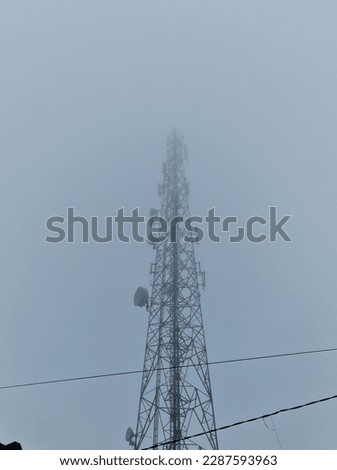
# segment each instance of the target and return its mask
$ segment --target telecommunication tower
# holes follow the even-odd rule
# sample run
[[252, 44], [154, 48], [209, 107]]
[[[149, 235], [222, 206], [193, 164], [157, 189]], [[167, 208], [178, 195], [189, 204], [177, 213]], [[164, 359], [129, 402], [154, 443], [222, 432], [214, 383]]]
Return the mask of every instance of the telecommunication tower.
[[[200, 270], [200, 263], [195, 261], [194, 242], [184, 240], [187, 235], [192, 236], [183, 223], [177, 223], [175, 227], [175, 236], [171, 234], [165, 240], [153, 242], [153, 246], [156, 252], [155, 261], [151, 266], [151, 294], [143, 287], [138, 288], [134, 298], [135, 305], [146, 308], [149, 315], [147, 336], [136, 430], [127, 429], [126, 438], [134, 449], [152, 448], [157, 449], [218, 449], [217, 435], [215, 431], [215, 419], [200, 299], [200, 288], [205, 286], [205, 273]], [[185, 221], [189, 216], [188, 194], [189, 189], [184, 170], [184, 161], [187, 157], [186, 147], [180, 134], [174, 130], [169, 134], [167, 144], [167, 157], [163, 165], [163, 183], [159, 185], [158, 192], [162, 199], [161, 210], [151, 210], [152, 216], [163, 217], [171, 228], [170, 221], [176, 217], [182, 217]], [[202, 435], [192, 439], [187, 437], [198, 433]]]

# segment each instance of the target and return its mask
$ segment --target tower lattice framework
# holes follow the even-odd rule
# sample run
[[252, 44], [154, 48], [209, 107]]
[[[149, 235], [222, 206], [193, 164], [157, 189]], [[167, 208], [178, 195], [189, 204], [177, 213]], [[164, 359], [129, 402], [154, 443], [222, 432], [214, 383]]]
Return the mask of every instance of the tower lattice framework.
[[[162, 198], [161, 210], [156, 213], [168, 222], [168, 228], [176, 226], [176, 240], [172, 240], [172, 234], [163, 241], [153, 243], [156, 253], [155, 263], [151, 264], [151, 291], [148, 304], [149, 318], [143, 371], [136, 431], [132, 443], [135, 449], [151, 447], [159, 449], [218, 449], [218, 444], [215, 430], [215, 418], [200, 299], [200, 287], [204, 286], [205, 276], [195, 259], [194, 242], [184, 240], [186, 235], [192, 236], [181, 221], [170, 226], [170, 221], [176, 217], [182, 217], [185, 221], [189, 216], [188, 192], [189, 188], [185, 177], [184, 164], [186, 157], [186, 148], [182, 137], [176, 130], [168, 136], [167, 149], [167, 158], [163, 165], [163, 182], [159, 187], [159, 193]], [[185, 437], [202, 432], [201, 436], [190, 439]]]

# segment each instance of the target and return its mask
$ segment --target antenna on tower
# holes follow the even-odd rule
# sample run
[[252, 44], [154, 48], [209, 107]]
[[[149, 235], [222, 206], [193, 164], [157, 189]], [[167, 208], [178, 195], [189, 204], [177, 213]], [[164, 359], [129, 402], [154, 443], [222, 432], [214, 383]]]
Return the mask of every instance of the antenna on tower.
[[129, 427], [126, 432], [125, 437], [126, 441], [130, 443], [129, 444], [130, 446], [134, 446], [135, 443], [134, 438], [135, 434], [131, 427]]
[[146, 306], [147, 311], [148, 309], [148, 301], [149, 297], [148, 293], [148, 289], [147, 289], [143, 287], [138, 287], [138, 288], [135, 293], [134, 298], [134, 305], [139, 307], [143, 307]]

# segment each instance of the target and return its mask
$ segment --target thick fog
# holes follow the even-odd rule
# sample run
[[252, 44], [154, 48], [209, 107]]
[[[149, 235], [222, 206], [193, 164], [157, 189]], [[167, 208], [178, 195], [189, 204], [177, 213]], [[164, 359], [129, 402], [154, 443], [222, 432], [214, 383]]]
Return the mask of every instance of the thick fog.
[[[242, 223], [253, 215], [268, 217], [269, 206], [277, 206], [280, 215], [293, 215], [286, 227], [293, 242], [230, 243], [225, 235], [220, 244], [205, 240], [194, 248], [208, 281], [201, 299], [209, 361], [337, 347], [336, 179], [337, 71], [336, 1], [217, 0], [210, 2], [193, 0], [102, 0], [98, 2], [86, 0], [6, 0], [0, 6], [1, 100], [0, 206], [2, 220], [0, 286], [1, 330], [0, 386], [142, 369], [148, 317], [146, 311], [133, 306], [133, 294], [139, 285], [150, 287], [149, 269], [156, 253], [148, 244], [133, 242], [46, 243], [46, 220], [52, 216], [65, 216], [70, 206], [81, 216], [98, 216], [101, 223], [123, 206], [128, 215], [136, 206], [144, 216], [161, 205], [156, 186], [161, 182], [167, 135], [174, 127], [183, 133], [189, 156], [185, 168], [190, 187], [190, 212], [204, 217], [212, 206], [220, 217], [237, 216]], [[81, 381], [0, 390], [0, 442], [19, 441], [25, 449], [128, 449], [124, 431], [136, 425], [141, 376], [137, 374]], [[210, 366], [217, 426], [223, 425], [337, 394], [337, 352]], [[296, 411], [218, 433], [221, 449], [278, 449], [279, 445], [274, 426], [283, 449], [336, 449], [337, 402], [333, 401]]]

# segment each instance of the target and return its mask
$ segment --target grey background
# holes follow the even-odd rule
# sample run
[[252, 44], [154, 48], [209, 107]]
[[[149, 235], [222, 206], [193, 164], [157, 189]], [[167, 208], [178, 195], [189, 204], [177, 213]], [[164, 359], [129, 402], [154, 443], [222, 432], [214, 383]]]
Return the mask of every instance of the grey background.
[[[287, 227], [294, 243], [228, 245], [202, 242], [195, 251], [207, 274], [207, 286], [202, 300], [209, 360], [217, 360], [336, 346], [336, 116], [336, 2], [303, 0], [162, 1], [10, 0], [0, 3], [1, 182], [0, 283], [1, 327], [0, 385], [138, 369], [142, 367], [147, 321], [146, 312], [132, 306], [132, 297], [137, 285], [149, 286], [149, 268], [155, 254], [147, 244], [46, 244], [45, 220], [52, 215], [64, 215], [69, 205], [82, 215], [113, 216], [119, 207], [139, 207], [142, 214], [161, 203], [156, 193], [165, 154], [166, 134], [175, 126], [184, 134], [189, 153], [188, 171], [191, 212], [203, 215], [213, 205], [221, 216], [236, 215], [242, 219], [254, 215], [267, 216], [269, 205], [277, 205], [281, 213], [294, 215]], [[141, 376], [128, 376], [91, 381], [0, 391], [0, 442], [19, 440], [26, 449], [125, 449], [124, 432], [129, 425], [135, 427]], [[337, 392], [337, 353], [211, 367], [217, 425], [221, 425], [333, 394]], [[283, 449], [336, 449], [337, 402], [331, 402], [274, 418]], [[265, 449], [278, 447], [275, 435], [261, 421], [219, 433], [221, 449]]]

